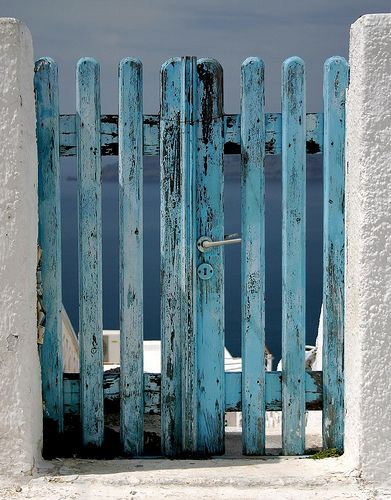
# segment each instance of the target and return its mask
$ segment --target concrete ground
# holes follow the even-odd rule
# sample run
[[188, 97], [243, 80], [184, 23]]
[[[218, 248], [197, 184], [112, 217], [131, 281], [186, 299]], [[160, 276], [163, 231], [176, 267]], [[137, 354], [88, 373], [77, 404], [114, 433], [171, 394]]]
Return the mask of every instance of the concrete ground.
[[[58, 458], [42, 462], [33, 476], [0, 478], [0, 499], [73, 500], [105, 500], [163, 498], [194, 499], [263, 499], [267, 498], [284, 499], [374, 499], [387, 497], [386, 492], [378, 493], [362, 482], [354, 471], [349, 471], [343, 457], [315, 460], [310, 457], [280, 457], [281, 450], [281, 433], [277, 414], [269, 416], [266, 443], [268, 457], [246, 458], [242, 456], [241, 430], [236, 427], [226, 427], [226, 454], [222, 457], [206, 460], [172, 460], [159, 458], [102, 460]], [[319, 420], [314, 412], [316, 418], [308, 421], [307, 429], [313, 433], [306, 435], [306, 448], [315, 451], [321, 447], [321, 436], [319, 432]]]
[[58, 459], [42, 463], [34, 477], [5, 477], [0, 484], [0, 499], [75, 500], [95, 500], [160, 498], [211, 499], [217, 498], [236, 499], [262, 499], [266, 498], [287, 499], [360, 499], [383, 498], [360, 482], [352, 473], [347, 473], [342, 458], [332, 458], [317, 460], [306, 458], [267, 457], [263, 458], [222, 458], [206, 460], [188, 460], [146, 459], [101, 461], [85, 459]]

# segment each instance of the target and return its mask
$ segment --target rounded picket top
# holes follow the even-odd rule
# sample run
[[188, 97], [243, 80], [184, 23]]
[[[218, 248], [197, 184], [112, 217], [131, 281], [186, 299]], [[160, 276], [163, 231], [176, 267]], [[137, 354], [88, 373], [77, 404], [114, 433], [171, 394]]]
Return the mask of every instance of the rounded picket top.
[[76, 81], [77, 91], [76, 96], [78, 113], [77, 111], [77, 117], [79, 117], [81, 113], [85, 115], [87, 106], [88, 107], [94, 108], [94, 120], [96, 121], [95, 126], [98, 127], [99, 116], [100, 114], [100, 65], [94, 58], [88, 57], [83, 57], [77, 62], [76, 71]]
[[[96, 99], [99, 100], [99, 94], [100, 72], [100, 66], [97, 60], [92, 57], [83, 57], [77, 61], [76, 70], [76, 84], [83, 87], [93, 85], [95, 88], [94, 94]], [[88, 93], [87, 87], [83, 90]]]
[[181, 93], [181, 58], [176, 57], [169, 59], [162, 64], [160, 72], [160, 113], [161, 119], [165, 120], [178, 119], [178, 115], [180, 107]]
[[35, 61], [35, 73], [42, 71], [49, 70], [53, 72], [53, 71], [57, 71], [57, 63], [52, 58], [48, 57], [42, 57]]
[[124, 91], [131, 92], [137, 89], [136, 93], [139, 99], [142, 94], [142, 88], [143, 66], [141, 60], [137, 58], [126, 57], [121, 60], [119, 64], [118, 70], [119, 78], [119, 89], [120, 97]]
[[79, 59], [77, 63], [77, 68], [86, 67], [86, 66], [93, 67], [99, 67], [99, 63], [98, 62], [95, 58], [89, 57], [83, 57]]
[[334, 66], [338, 66], [342, 68], [348, 68], [348, 64], [347, 60], [344, 57], [340, 56], [333, 56], [325, 60], [324, 67], [325, 70]]
[[[44, 57], [37, 60], [34, 67], [34, 84], [35, 88], [37, 113], [39, 113], [43, 105], [46, 107], [44, 115], [47, 117], [54, 114], [58, 114], [58, 67], [56, 62], [52, 59], [48, 57]], [[40, 121], [43, 127], [42, 120]]]
[[264, 70], [264, 62], [261, 58], [253, 56], [247, 58], [243, 61], [241, 65], [241, 69], [243, 70], [246, 68], [251, 67], [258, 68]]
[[210, 58], [201, 58], [197, 60], [198, 89], [199, 108], [202, 112], [203, 120], [210, 120], [222, 116], [223, 112], [223, 69], [220, 63], [216, 59]]
[[181, 58], [179, 57], [172, 57], [165, 61], [161, 66], [160, 72], [161, 74], [162, 75], [168, 72], [170, 67], [173, 68], [181, 62]]
[[297, 56], [293, 56], [283, 61], [282, 66], [282, 77], [283, 81], [285, 80], [289, 81], [293, 78], [304, 78], [305, 72], [305, 65], [304, 60]]
[[303, 59], [298, 56], [293, 56], [284, 60], [282, 64], [282, 68], [284, 69], [296, 67], [305, 67], [305, 63]]
[[127, 68], [131, 68], [138, 71], [142, 71], [142, 67], [143, 67], [141, 60], [138, 58], [126, 57], [120, 60], [119, 67], [120, 72], [123, 69]]
[[[264, 64], [263, 60], [257, 57], [248, 57], [241, 65], [241, 100], [243, 104], [243, 100], [251, 96], [256, 99], [260, 88], [262, 89], [262, 94], [264, 91], [263, 87], [264, 85]], [[253, 93], [255, 88], [259, 89], [257, 90], [254, 96]]]
[[[349, 67], [348, 63], [344, 57], [338, 56], [334, 56], [327, 59], [324, 64], [324, 75], [323, 80], [324, 92], [324, 96], [328, 95], [332, 91], [336, 99], [342, 91], [343, 95], [348, 83], [348, 79]], [[344, 95], [343, 97], [343, 102], [345, 102]]]
[[205, 68], [208, 68], [210, 72], [212, 72], [217, 75], [223, 73], [223, 69], [221, 64], [216, 59], [212, 58], [204, 57], [205, 58], [200, 58], [197, 60], [197, 64], [205, 66]]
[[288, 99], [292, 107], [294, 99], [292, 99], [295, 94], [301, 94], [305, 95], [305, 63], [300, 57], [294, 56], [285, 60], [282, 64], [282, 97], [288, 98]]

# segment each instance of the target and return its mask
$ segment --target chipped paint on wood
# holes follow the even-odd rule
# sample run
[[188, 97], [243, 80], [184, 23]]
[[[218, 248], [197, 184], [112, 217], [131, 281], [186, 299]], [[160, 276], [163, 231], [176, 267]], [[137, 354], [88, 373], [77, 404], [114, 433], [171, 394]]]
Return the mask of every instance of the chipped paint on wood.
[[[118, 115], [101, 115], [101, 155], [106, 156], [118, 156], [118, 122], [119, 118]], [[159, 116], [145, 114], [143, 117], [143, 155], [154, 156], [159, 156]], [[77, 152], [76, 147], [75, 115], [60, 115], [60, 152], [61, 156], [75, 156]]]
[[[101, 155], [116, 156], [118, 152], [118, 115], [101, 115]], [[323, 153], [323, 113], [307, 113], [306, 118], [306, 144], [307, 154]], [[265, 146], [265, 155], [271, 155], [282, 154], [281, 129], [281, 113], [265, 113], [265, 127], [266, 131]], [[143, 121], [143, 150], [145, 156], [159, 156], [159, 116], [145, 114]], [[75, 115], [60, 115], [60, 156], [76, 156]], [[240, 114], [226, 114], [224, 118], [225, 137], [224, 144], [224, 154], [240, 154]]]
[[104, 429], [103, 400], [103, 370], [102, 311], [102, 242], [101, 219], [101, 168], [100, 145], [100, 92], [99, 65], [94, 59], [84, 58], [78, 61], [76, 79], [77, 86], [76, 121], [77, 140], [78, 198], [79, 247], [79, 327], [81, 390], [81, 419], [83, 444], [98, 447], [102, 446]]
[[257, 58], [249, 58], [243, 63], [241, 73], [241, 213], [242, 221], [241, 268], [242, 326], [241, 330], [242, 340], [242, 428], [243, 453], [247, 455], [262, 455], [265, 450], [265, 365], [264, 360], [265, 338], [265, 187], [264, 171], [265, 151], [264, 88], [264, 62]]
[[[224, 412], [225, 408], [224, 397], [224, 276], [223, 247], [217, 247], [205, 252], [197, 251], [196, 266], [207, 263], [213, 268], [213, 276], [207, 280], [197, 279], [196, 293], [197, 309], [196, 325], [197, 331], [198, 397], [198, 453], [202, 455], [216, 455], [224, 453]], [[196, 212], [195, 221], [197, 237], [207, 236], [214, 240], [224, 240], [223, 175], [224, 124], [223, 119], [223, 73], [220, 65], [215, 59], [200, 59], [197, 64], [198, 82], [198, 92], [197, 189]]]
[[[161, 374], [144, 373], [144, 414], [160, 414], [161, 388]], [[238, 372], [225, 372], [225, 412], [242, 411], [242, 374]], [[281, 386], [282, 372], [266, 372], [265, 383], [265, 411], [281, 411], [282, 407], [281, 396], [282, 391]], [[306, 410], [322, 410], [322, 372], [305, 372], [305, 390]], [[66, 373], [64, 377], [64, 414], [78, 415], [80, 411], [79, 399], [80, 395], [80, 389], [79, 374]], [[120, 397], [119, 383], [120, 377], [119, 368], [104, 373], [104, 401], [118, 401]]]
[[179, 57], [165, 62], [161, 69], [161, 103], [160, 126], [160, 199], [161, 214], [160, 227], [161, 279], [161, 333], [162, 351], [161, 410], [162, 454], [166, 456], [179, 456], [182, 452], [182, 401], [181, 360], [182, 297], [181, 282], [182, 263], [180, 251], [184, 237], [183, 204], [180, 137], [181, 72], [181, 66]]
[[343, 364], [344, 314], [344, 269], [345, 263], [344, 240], [345, 236], [344, 227], [344, 191], [345, 133], [345, 94], [348, 83], [348, 66], [346, 60], [340, 57], [335, 57], [327, 60], [324, 67], [324, 85], [323, 89], [324, 103], [324, 236], [323, 263], [323, 399], [324, 403], [323, 412], [323, 444], [325, 448], [336, 448], [339, 452], [343, 452], [343, 419], [344, 413]]
[[294, 57], [284, 61], [282, 68], [282, 411], [282, 434], [283, 454], [288, 455], [299, 455], [304, 453], [305, 445], [305, 382], [304, 378], [305, 362], [305, 280], [306, 273], [305, 228], [306, 221], [305, 212], [306, 201], [305, 144], [305, 74], [304, 63], [300, 58]]
[[[347, 62], [338, 57], [325, 62], [324, 113], [305, 113], [304, 62], [294, 57], [283, 64], [282, 113], [263, 113], [263, 64], [253, 57], [243, 64], [242, 115], [223, 115], [222, 69], [215, 60], [189, 57], [168, 60], [161, 69], [161, 115], [142, 115], [141, 63], [127, 58], [120, 66], [120, 115], [100, 115], [99, 65], [89, 57], [79, 61], [77, 73], [77, 115], [58, 115], [58, 94], [55, 64], [47, 58], [36, 62], [37, 124], [39, 166], [40, 237], [46, 269], [45, 305], [49, 309], [47, 329], [56, 332], [42, 348], [42, 365], [49, 367], [42, 377], [46, 410], [62, 430], [62, 411], [81, 414], [84, 444], [100, 447], [103, 441], [103, 401], [121, 400], [121, 431], [125, 452], [140, 455], [143, 445], [143, 413], [161, 413], [163, 455], [218, 454], [224, 451], [224, 411], [243, 411], [244, 453], [252, 454], [264, 452], [264, 410], [283, 410], [283, 446], [285, 454], [301, 454], [304, 450], [304, 410], [322, 409], [322, 390], [324, 395], [324, 445], [342, 450], [343, 428], [343, 353], [344, 193], [343, 174], [344, 152], [344, 94], [347, 84]], [[223, 248], [198, 253], [195, 243], [200, 236], [223, 240], [223, 154], [242, 154], [243, 272], [243, 373], [224, 373], [224, 323]], [[61, 310], [59, 192], [59, 156], [73, 156], [78, 155], [78, 179], [81, 379], [67, 375], [61, 392], [61, 327], [58, 323]], [[305, 155], [324, 152], [325, 179], [324, 240], [324, 372], [304, 372], [305, 310]], [[142, 373], [142, 155], [161, 155], [161, 288], [162, 376]], [[121, 380], [119, 372], [102, 373], [101, 202], [101, 156], [120, 154], [121, 299]], [[264, 273], [263, 164], [265, 155], [282, 154], [283, 212], [283, 372], [265, 372], [263, 361], [264, 325]], [[209, 281], [196, 278], [197, 265], [208, 263], [214, 271]]]
[[180, 247], [181, 268], [176, 270], [181, 273], [181, 329], [182, 337], [181, 341], [182, 385], [182, 452], [187, 455], [196, 453], [197, 449], [197, 347], [198, 343], [197, 334], [197, 319], [195, 306], [196, 268], [195, 254], [197, 250], [196, 243], [196, 228], [195, 224], [196, 196], [197, 140], [197, 125], [196, 121], [197, 111], [197, 59], [193, 56], [185, 56], [181, 60], [180, 141], [180, 146], [181, 204], [183, 230]]
[[121, 439], [125, 453], [137, 456], [142, 455], [144, 444], [144, 400], [143, 377], [143, 138], [142, 134], [143, 122], [142, 68], [140, 60], [126, 58], [121, 61], [119, 68], [119, 184], [119, 227], [120, 231], [119, 252], [120, 306], [120, 346], [121, 384], [120, 419]]
[[62, 376], [63, 369], [62, 356], [62, 328], [61, 313], [62, 305], [61, 274], [61, 218], [60, 195], [59, 115], [57, 64], [47, 57], [36, 61], [34, 81], [36, 97], [38, 168], [38, 179], [39, 217], [38, 240], [44, 256], [41, 260], [41, 271], [43, 302], [46, 311], [45, 326], [45, 339], [40, 349], [40, 355], [42, 371], [42, 390], [45, 412], [45, 417], [55, 422], [59, 432], [63, 432], [63, 399]]

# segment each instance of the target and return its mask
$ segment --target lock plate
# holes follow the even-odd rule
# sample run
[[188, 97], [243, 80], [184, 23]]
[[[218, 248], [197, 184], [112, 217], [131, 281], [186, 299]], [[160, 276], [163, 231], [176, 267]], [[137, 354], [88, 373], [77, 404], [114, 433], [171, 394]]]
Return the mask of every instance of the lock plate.
[[197, 274], [200, 279], [204, 280], [208, 280], [212, 277], [214, 272], [212, 267], [211, 265], [207, 263], [202, 263], [204, 264], [199, 265], [197, 269]]

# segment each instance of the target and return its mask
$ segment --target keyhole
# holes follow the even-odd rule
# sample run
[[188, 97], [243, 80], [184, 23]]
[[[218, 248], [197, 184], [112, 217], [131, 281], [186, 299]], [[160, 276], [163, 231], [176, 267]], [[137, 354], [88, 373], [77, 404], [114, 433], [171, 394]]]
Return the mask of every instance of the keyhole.
[[212, 277], [213, 273], [213, 269], [211, 265], [207, 263], [204, 263], [199, 266], [197, 270], [198, 277], [203, 280], [208, 280]]

